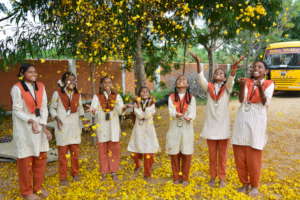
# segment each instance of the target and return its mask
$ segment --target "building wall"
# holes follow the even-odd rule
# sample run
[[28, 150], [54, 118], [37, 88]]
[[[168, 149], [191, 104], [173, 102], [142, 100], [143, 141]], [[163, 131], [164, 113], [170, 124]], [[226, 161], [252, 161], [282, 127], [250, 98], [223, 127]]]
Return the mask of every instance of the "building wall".
[[[117, 89], [121, 91], [122, 83], [122, 61], [111, 61], [95, 67], [95, 76], [93, 79], [91, 76], [91, 72], [92, 68], [88, 63], [81, 61], [76, 61], [76, 68], [78, 80], [78, 90], [82, 93], [83, 99], [91, 99], [93, 93], [92, 86], [94, 81], [95, 85], [95, 91], [97, 92], [99, 88], [99, 79], [104, 76], [108, 74], [112, 76], [114, 84]], [[57, 82], [60, 78], [64, 72], [68, 70], [68, 60], [46, 60], [43, 64], [38, 60], [28, 60], [25, 62], [33, 63], [37, 70], [39, 75], [38, 77], [46, 86], [46, 91], [48, 96], [48, 100], [50, 100], [53, 92], [57, 89]], [[0, 106], [7, 110], [11, 110], [11, 103], [10, 92], [11, 88], [18, 80], [17, 76], [19, 69], [19, 65], [11, 67], [8, 71], [0, 71], [0, 95], [1, 93], [0, 102]], [[125, 92], [134, 94], [136, 81], [135, 80], [133, 71], [126, 71], [125, 78], [126, 76], [125, 85], [126, 85]], [[179, 75], [182, 74], [182, 66], [181, 69], [173, 70], [169, 73], [165, 75], [161, 75], [161, 81], [169, 85], [172, 80]], [[196, 72], [196, 63], [187, 63], [186, 66], [186, 74], [192, 73]], [[147, 80], [147, 85], [150, 89], [154, 89], [154, 84]], [[228, 65], [222, 65], [222, 67], [226, 67]]]

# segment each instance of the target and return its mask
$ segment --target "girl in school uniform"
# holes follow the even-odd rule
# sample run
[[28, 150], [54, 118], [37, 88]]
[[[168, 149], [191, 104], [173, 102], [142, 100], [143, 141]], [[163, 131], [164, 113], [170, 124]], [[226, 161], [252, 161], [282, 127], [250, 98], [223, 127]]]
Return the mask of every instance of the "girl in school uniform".
[[154, 161], [154, 153], [159, 152], [159, 145], [155, 129], [153, 122], [153, 116], [155, 113], [155, 103], [153, 99], [150, 95], [150, 90], [146, 87], [141, 87], [138, 92], [138, 96], [134, 105], [134, 113], [136, 118], [131, 137], [129, 143], [128, 147], [128, 151], [132, 152], [132, 157], [135, 163], [135, 167], [134, 171], [136, 175], [141, 169], [141, 165], [140, 161], [144, 159], [144, 178], [147, 179], [151, 177], [151, 172]]
[[270, 103], [274, 89], [274, 83], [270, 80], [265, 80], [264, 78], [268, 71], [267, 66], [262, 60], [254, 62], [251, 74], [251, 78], [244, 78], [240, 80], [240, 89], [239, 100], [241, 105], [238, 111], [233, 134], [232, 141], [235, 161], [238, 174], [240, 180], [243, 185], [238, 191], [247, 193], [250, 189], [249, 196], [256, 196], [259, 194], [258, 190], [262, 159], [262, 152], [267, 142], [267, 136], [266, 132], [267, 124], [267, 108]]
[[204, 124], [201, 136], [207, 140], [207, 142], [209, 153], [209, 163], [210, 179], [209, 184], [211, 187], [215, 186], [215, 181], [218, 176], [220, 182], [219, 186], [224, 188], [225, 184], [226, 172], [227, 148], [229, 141], [230, 136], [231, 138], [230, 129], [229, 108], [230, 94], [234, 84], [234, 80], [238, 63], [242, 60], [240, 60], [231, 66], [231, 72], [227, 81], [226, 77], [226, 73], [224, 69], [219, 68], [214, 71], [213, 78], [213, 82], [208, 82], [205, 77], [203, 70], [200, 65], [200, 60], [195, 54], [191, 54], [195, 60], [197, 64], [200, 85], [203, 90], [207, 92], [206, 118]]
[[126, 108], [123, 103], [121, 96], [112, 89], [112, 79], [107, 76], [100, 79], [100, 90], [98, 94], [94, 96], [91, 105], [90, 109], [95, 115], [95, 121], [98, 125], [96, 131], [98, 142], [99, 159], [100, 171], [104, 180], [107, 174], [111, 174], [113, 179], [114, 180], [118, 180], [117, 176], [117, 172], [119, 168], [120, 158], [120, 126], [119, 117], [122, 113], [124, 108]]
[[81, 100], [81, 96], [76, 87], [76, 77], [73, 73], [69, 72], [65, 72], [59, 82], [59, 88], [53, 94], [51, 103], [50, 108], [50, 113], [52, 117], [56, 120], [57, 124], [55, 127], [55, 134], [56, 142], [58, 147], [59, 161], [59, 177], [61, 185], [67, 185], [67, 153], [70, 152], [71, 162], [71, 173], [74, 181], [78, 181], [79, 179], [78, 175], [79, 171], [79, 145], [81, 142], [81, 133], [82, 129], [80, 126], [80, 116], [83, 118], [84, 112]]
[[188, 185], [189, 178], [189, 174], [191, 163], [192, 156], [194, 149], [194, 136], [193, 121], [196, 116], [196, 102], [195, 98], [191, 95], [189, 91], [189, 87], [187, 79], [183, 74], [176, 79], [175, 86], [175, 92], [170, 95], [168, 101], [168, 106], [170, 117], [170, 124], [166, 139], [166, 151], [170, 156], [173, 175], [173, 180], [174, 184], [183, 183], [183, 185]]
[[11, 91], [12, 103], [13, 136], [13, 140], [16, 146], [17, 166], [18, 175], [19, 179], [20, 191], [24, 199], [31, 200], [36, 200], [47, 197], [48, 193], [42, 186], [46, 169], [47, 159], [47, 152], [49, 148], [48, 140], [51, 140], [52, 136], [48, 129], [46, 128], [48, 115], [47, 102], [47, 97], [44, 84], [37, 81], [37, 72], [35, 68], [32, 64], [22, 64], [18, 75], [20, 80], [13, 86]]

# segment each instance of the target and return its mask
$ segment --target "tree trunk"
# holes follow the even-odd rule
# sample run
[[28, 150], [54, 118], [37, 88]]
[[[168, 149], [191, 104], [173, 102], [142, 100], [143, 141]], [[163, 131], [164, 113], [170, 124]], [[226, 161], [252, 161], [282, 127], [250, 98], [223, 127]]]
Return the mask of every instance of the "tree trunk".
[[96, 65], [93, 63], [91, 63], [89, 64], [90, 68], [90, 77], [91, 81], [92, 95], [96, 94], [96, 83], [95, 79]]
[[136, 87], [135, 91], [137, 94], [138, 89], [146, 84], [146, 74], [143, 60], [142, 47], [142, 34], [140, 34], [137, 39], [136, 44], [135, 62], [134, 71], [136, 83]]
[[210, 82], [212, 79], [214, 66], [213, 55], [213, 51], [212, 47], [207, 47], [209, 48], [206, 48], [208, 54], [209, 68], [209, 76], [208, 78]]

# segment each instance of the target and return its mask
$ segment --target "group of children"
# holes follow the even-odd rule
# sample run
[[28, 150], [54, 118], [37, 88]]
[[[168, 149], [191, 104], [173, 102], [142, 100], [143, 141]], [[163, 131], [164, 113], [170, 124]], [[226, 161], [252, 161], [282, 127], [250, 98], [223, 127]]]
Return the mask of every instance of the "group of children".
[[[214, 187], [217, 176], [220, 180], [220, 187], [225, 187], [227, 148], [231, 137], [238, 176], [243, 186], [237, 190], [253, 196], [257, 195], [261, 167], [262, 151], [266, 143], [267, 106], [270, 102], [274, 88], [274, 84], [264, 78], [268, 68], [263, 61], [254, 62], [250, 78], [244, 78], [240, 80], [240, 90], [239, 99], [241, 103], [237, 116], [232, 137], [230, 131], [229, 102], [238, 63], [233, 64], [228, 79], [224, 70], [219, 68], [214, 71], [212, 82], [207, 81], [201, 68], [199, 58], [191, 53], [197, 64], [200, 85], [207, 93], [206, 117], [201, 137], [206, 138], [209, 151], [210, 186]], [[120, 124], [119, 117], [126, 108], [132, 108], [135, 116], [135, 121], [128, 147], [128, 149], [135, 164], [134, 174], [138, 174], [142, 167], [141, 161], [144, 161], [144, 179], [150, 179], [155, 155], [160, 149], [153, 121], [153, 117], [155, 113], [155, 100], [151, 97], [149, 88], [145, 87], [140, 88], [134, 103], [125, 105], [120, 95], [113, 88], [112, 79], [107, 76], [100, 79], [100, 88], [98, 94], [94, 95], [89, 110], [95, 118], [98, 150], [100, 171], [103, 180], [110, 174], [114, 180], [118, 180], [117, 173], [119, 168], [121, 147], [120, 146]], [[53, 137], [46, 126], [48, 117], [47, 98], [44, 85], [37, 81], [37, 73], [35, 67], [30, 64], [21, 64], [19, 76], [20, 81], [13, 86], [11, 93], [13, 104], [13, 134], [17, 152], [17, 166], [21, 195], [26, 199], [35, 200], [47, 197], [48, 193], [42, 186], [44, 178], [49, 147], [48, 141]], [[76, 76], [70, 72], [65, 72], [59, 82], [59, 87], [53, 94], [49, 110], [52, 117], [56, 120], [55, 135], [59, 157], [59, 179], [61, 185], [68, 185], [67, 176], [67, 153], [70, 152], [71, 162], [71, 173], [74, 181], [79, 181], [79, 145], [81, 141], [81, 132], [80, 121], [84, 114], [80, 93], [77, 89]], [[170, 116], [170, 125], [166, 137], [166, 152], [170, 157], [174, 184], [188, 185], [192, 156], [194, 149], [194, 132], [193, 121], [196, 117], [196, 99], [190, 92], [187, 78], [182, 74], [176, 79], [174, 92], [168, 98], [168, 108]]]

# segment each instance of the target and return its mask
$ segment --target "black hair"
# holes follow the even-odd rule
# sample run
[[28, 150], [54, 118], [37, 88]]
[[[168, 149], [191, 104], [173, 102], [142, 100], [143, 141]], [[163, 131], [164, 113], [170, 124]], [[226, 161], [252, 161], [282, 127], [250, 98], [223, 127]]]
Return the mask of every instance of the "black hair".
[[[100, 81], [99, 93], [102, 94], [104, 91], [102, 87], [103, 82], [107, 79], [110, 79], [112, 82], [112, 78], [109, 76], [105, 76], [101, 78]], [[112, 93], [116, 93], [112, 90], [111, 91]]]
[[[65, 93], [64, 87], [66, 86], [66, 82], [68, 77], [71, 76], [75, 77], [76, 78], [75, 74], [74, 74], [71, 72], [68, 71], [64, 73], [63, 74], [61, 78], [62, 83], [64, 84], [63, 86], [59, 85], [59, 86], [61, 89], [62, 93]], [[79, 93], [77, 88], [75, 84], [74, 92], [77, 93]]]
[[150, 94], [150, 89], [146, 86], [141, 86], [138, 91], [138, 93], [137, 93], [139, 97], [141, 97], [141, 93], [143, 89], [147, 89]]
[[[29, 63], [22, 63], [19, 70], [18, 76], [19, 78], [23, 76], [24, 76], [24, 75], [28, 70], [30, 67], [34, 67], [34, 65]], [[21, 80], [22, 87], [23, 87], [26, 92], [29, 91], [29, 90], [24, 80]], [[37, 91], [38, 89], [38, 87], [35, 81], [34, 85], [34, 89]]]
[[25, 72], [31, 67], [34, 67], [34, 65], [29, 63], [22, 63], [20, 67], [19, 72], [17, 76], [20, 77], [24, 76]]
[[[227, 76], [226, 72], [223, 68], [219, 67], [216, 69], [215, 69], [214, 73], [218, 70], [222, 70], [224, 72], [224, 76], [226, 80], [222, 82], [221, 88], [226, 84], [227, 80]], [[213, 78], [212, 82], [215, 83], [215, 81]]]
[[259, 62], [263, 64], [266, 70], [268, 69], [268, 66], [265, 61], [261, 60], [256, 60], [253, 64], [252, 66]]
[[[257, 63], [259, 62], [263, 64], [266, 70], [270, 69], [268, 67], [268, 66], [265, 61], [261, 60], [257, 60], [253, 62], [252, 67]], [[266, 74], [269, 79], [270, 77], [270, 73], [269, 72]], [[252, 80], [253, 78], [252, 73], [250, 77]]]
[[[188, 105], [189, 103], [190, 105], [191, 101], [192, 96], [190, 92], [190, 88], [189, 86], [186, 90], [185, 100]], [[178, 93], [176, 84], [180, 77], [186, 77], [183, 75], [179, 75], [181, 76], [178, 76], [175, 82], [175, 92], [174, 90], [175, 96], [175, 102], [181, 101], [180, 100]]]

